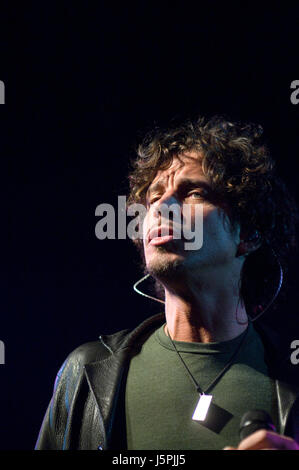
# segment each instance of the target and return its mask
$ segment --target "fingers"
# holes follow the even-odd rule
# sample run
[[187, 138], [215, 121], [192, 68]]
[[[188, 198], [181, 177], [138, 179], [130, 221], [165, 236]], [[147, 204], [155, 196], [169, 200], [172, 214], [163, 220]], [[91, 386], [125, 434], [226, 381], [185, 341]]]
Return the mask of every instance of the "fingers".
[[249, 436], [241, 441], [237, 449], [231, 446], [227, 446], [222, 450], [299, 450], [299, 444], [292, 439], [288, 437], [280, 435], [276, 433], [264, 430], [259, 430]]

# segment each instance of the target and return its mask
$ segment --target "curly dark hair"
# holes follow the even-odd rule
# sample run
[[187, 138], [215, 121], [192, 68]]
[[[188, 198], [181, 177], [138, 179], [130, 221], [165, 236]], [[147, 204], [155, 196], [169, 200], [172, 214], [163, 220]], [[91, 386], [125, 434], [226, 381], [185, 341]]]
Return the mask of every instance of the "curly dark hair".
[[[137, 150], [138, 157], [131, 161], [131, 170], [129, 176], [130, 191], [127, 203], [145, 203], [146, 192], [158, 171], [169, 168], [174, 158], [188, 151], [197, 151], [202, 158], [202, 168], [217, 199], [229, 207], [229, 217], [233, 227], [238, 222], [244, 232], [250, 235], [258, 230], [261, 246], [246, 258], [243, 266], [240, 289], [242, 297], [251, 314], [256, 313], [266, 299], [265, 292], [273, 294], [270, 285], [277, 285], [278, 259], [285, 273], [291, 256], [297, 248], [296, 232], [298, 220], [298, 212], [295, 200], [277, 174], [274, 162], [262, 138], [263, 130], [259, 124], [232, 122], [224, 116], [215, 116], [208, 120], [202, 117], [195, 120], [187, 120], [180, 125], [166, 129], [157, 128], [147, 133]], [[137, 239], [134, 242], [138, 247], [144, 261], [142, 241]], [[163, 297], [162, 285], [156, 282], [156, 291], [159, 297]]]

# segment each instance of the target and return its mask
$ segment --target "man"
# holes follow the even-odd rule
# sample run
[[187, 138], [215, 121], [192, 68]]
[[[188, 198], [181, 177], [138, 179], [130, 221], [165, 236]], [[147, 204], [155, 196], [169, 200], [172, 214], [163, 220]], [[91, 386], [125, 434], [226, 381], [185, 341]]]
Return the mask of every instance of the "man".
[[[280, 364], [271, 340], [265, 333], [254, 328], [250, 318], [262, 311], [260, 285], [266, 275], [262, 268], [271, 257], [281, 269], [295, 245], [296, 206], [276, 174], [267, 149], [261, 142], [261, 128], [235, 123], [217, 117], [209, 121], [187, 122], [176, 128], [148, 135], [138, 150], [138, 156], [131, 174], [129, 203], [137, 202], [146, 205], [146, 215], [142, 223], [143, 240], [134, 240], [142, 254], [146, 273], [154, 277], [159, 301], [165, 302], [165, 312], [148, 319], [132, 331], [122, 331], [77, 348], [66, 360], [57, 376], [53, 395], [38, 438], [36, 449], [269, 449], [299, 449], [299, 388], [286, 363]], [[272, 417], [274, 428], [270, 431], [257, 431], [239, 443], [239, 424], [244, 412], [260, 408]], [[204, 243], [197, 249], [186, 249], [186, 233], [196, 228], [200, 213]]]

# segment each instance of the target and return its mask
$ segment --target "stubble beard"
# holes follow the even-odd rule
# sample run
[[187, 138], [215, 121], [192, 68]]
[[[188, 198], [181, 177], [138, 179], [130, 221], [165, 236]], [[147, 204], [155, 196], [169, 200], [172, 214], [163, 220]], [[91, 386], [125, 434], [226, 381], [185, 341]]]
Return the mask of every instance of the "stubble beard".
[[169, 282], [173, 282], [178, 281], [184, 277], [185, 267], [184, 259], [179, 256], [173, 256], [167, 249], [162, 246], [157, 247], [155, 255], [147, 264], [147, 269], [150, 274], [157, 280], [164, 284], [168, 284]]

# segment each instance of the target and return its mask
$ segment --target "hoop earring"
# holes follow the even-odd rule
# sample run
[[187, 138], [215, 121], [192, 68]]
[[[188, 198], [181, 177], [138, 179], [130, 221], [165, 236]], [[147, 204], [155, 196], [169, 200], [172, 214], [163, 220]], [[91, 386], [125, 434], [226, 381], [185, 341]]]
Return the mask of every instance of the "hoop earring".
[[279, 259], [274, 250], [270, 245], [270, 244], [266, 238], [266, 242], [271, 250], [278, 264], [280, 272], [280, 276], [278, 286], [275, 293], [273, 297], [270, 301], [266, 306], [264, 309], [261, 305], [256, 306], [260, 311], [261, 309], [260, 313], [253, 318], [250, 318], [251, 322], [255, 321], [268, 310], [273, 303], [277, 297], [281, 289], [282, 283], [283, 283], [284, 273], [282, 266]]

